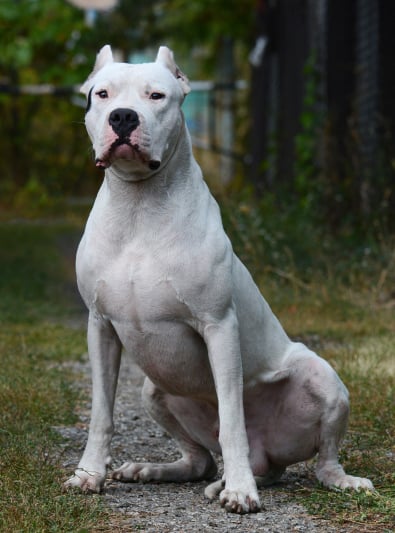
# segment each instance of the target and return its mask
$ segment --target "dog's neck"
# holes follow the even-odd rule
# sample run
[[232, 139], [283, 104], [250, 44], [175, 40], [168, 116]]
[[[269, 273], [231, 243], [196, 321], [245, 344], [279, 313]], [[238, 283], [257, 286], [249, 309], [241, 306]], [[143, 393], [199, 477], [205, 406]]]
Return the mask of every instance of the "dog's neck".
[[[152, 172], [143, 179], [134, 181], [122, 179], [112, 167], [106, 169], [104, 182], [98, 194], [95, 204], [95, 208], [91, 215], [95, 225], [100, 225], [106, 233], [111, 227], [111, 232], [119, 236], [129, 234], [144, 227], [146, 232], [155, 231], [160, 232], [167, 226], [171, 225], [171, 220], [176, 217], [181, 205], [183, 214], [190, 213], [196, 209], [196, 187], [206, 187], [199, 167], [192, 154], [192, 147], [188, 130], [183, 121], [176, 144], [165, 157], [163, 163], [159, 169]], [[114, 212], [119, 214], [114, 219]], [[115, 228], [113, 223], [116, 218]]]

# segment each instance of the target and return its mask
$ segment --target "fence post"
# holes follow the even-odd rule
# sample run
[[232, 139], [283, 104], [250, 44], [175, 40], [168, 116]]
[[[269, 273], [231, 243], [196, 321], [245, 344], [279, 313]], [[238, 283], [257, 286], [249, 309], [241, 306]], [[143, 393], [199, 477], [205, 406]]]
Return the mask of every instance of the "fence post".
[[378, 141], [377, 134], [378, 88], [378, 6], [375, 0], [357, 0], [357, 13], [356, 36], [357, 40], [356, 49], [357, 71], [357, 116], [359, 140], [360, 160], [359, 190], [362, 215], [366, 216], [370, 213], [371, 205], [371, 194], [372, 174], [377, 163], [377, 147]]
[[[220, 178], [222, 186], [227, 186], [232, 180], [234, 176], [234, 163], [233, 159], [230, 155], [234, 149], [234, 92], [235, 75], [234, 52], [234, 41], [229, 37], [223, 37], [221, 44], [219, 63], [220, 83], [225, 86], [219, 91], [217, 91], [217, 103], [219, 111], [219, 130], [220, 144], [223, 149], [223, 154], [220, 158]], [[220, 96], [220, 105], [218, 105], [218, 96]]]

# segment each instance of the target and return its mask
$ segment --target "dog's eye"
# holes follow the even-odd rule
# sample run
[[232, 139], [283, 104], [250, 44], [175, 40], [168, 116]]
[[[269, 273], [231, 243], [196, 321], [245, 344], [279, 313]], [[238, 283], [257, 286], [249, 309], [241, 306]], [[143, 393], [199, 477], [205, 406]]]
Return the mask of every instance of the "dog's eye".
[[96, 93], [99, 97], [99, 98], [104, 99], [108, 98], [108, 92], [105, 90], [101, 90]]
[[150, 96], [150, 99], [155, 100], [159, 100], [164, 98], [166, 96], [162, 93], [156, 92], [152, 92]]

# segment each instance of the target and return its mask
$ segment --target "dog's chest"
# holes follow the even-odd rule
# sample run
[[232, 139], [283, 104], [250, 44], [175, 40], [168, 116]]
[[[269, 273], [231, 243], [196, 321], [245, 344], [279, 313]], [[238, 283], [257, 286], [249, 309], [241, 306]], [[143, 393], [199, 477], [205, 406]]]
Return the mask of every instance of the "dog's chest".
[[89, 274], [85, 278], [89, 289], [91, 305], [97, 313], [115, 323], [126, 324], [138, 332], [148, 333], [151, 328], [157, 330], [162, 321], [186, 320], [191, 317], [191, 312], [184, 300], [174, 276], [164, 254], [153, 254], [146, 251], [142, 253], [132, 245], [111, 257], [102, 258], [96, 261], [91, 257], [89, 263]]
[[[137, 253], [130, 247], [117, 257], [104, 261], [88, 254], [90, 261], [85, 267], [80, 267], [79, 275], [83, 280], [83, 285], [88, 285], [89, 297], [86, 292], [84, 298], [91, 301], [90, 310], [111, 322], [123, 346], [133, 357], [135, 361], [150, 378], [154, 382], [175, 394], [183, 394], [187, 392], [211, 394], [213, 385], [204, 342], [190, 325], [193, 319], [191, 311], [179, 292], [169, 265], [164, 257], [160, 260], [154, 255]], [[179, 383], [177, 377], [181, 374], [185, 376], [195, 376], [192, 381], [188, 377]]]

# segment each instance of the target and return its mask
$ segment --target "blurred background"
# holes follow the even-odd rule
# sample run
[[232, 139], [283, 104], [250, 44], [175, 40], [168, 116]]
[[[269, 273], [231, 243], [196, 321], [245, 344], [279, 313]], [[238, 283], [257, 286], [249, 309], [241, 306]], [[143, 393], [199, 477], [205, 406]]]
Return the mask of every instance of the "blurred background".
[[77, 203], [93, 197], [103, 175], [93, 166], [89, 139], [84, 128], [84, 101], [77, 88], [90, 73], [97, 51], [109, 42], [124, 61], [153, 61], [159, 45], [166, 44], [174, 50], [178, 64], [191, 80], [193, 90], [185, 101], [184, 110], [193, 139], [196, 155], [214, 192], [225, 200], [233, 197], [249, 204], [251, 199], [270, 215], [281, 212], [291, 227], [297, 221], [336, 235], [390, 233], [394, 231], [395, 111], [394, 87], [395, 77], [395, 33], [392, 28], [395, 12], [395, 2], [367, 0], [141, 0], [1, 0], [0, 5], [0, 137], [0, 157], [2, 164], [0, 187], [0, 207], [3, 212], [11, 209], [27, 216], [38, 212], [56, 210], [66, 203]]

